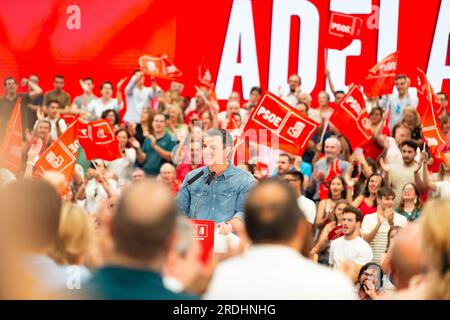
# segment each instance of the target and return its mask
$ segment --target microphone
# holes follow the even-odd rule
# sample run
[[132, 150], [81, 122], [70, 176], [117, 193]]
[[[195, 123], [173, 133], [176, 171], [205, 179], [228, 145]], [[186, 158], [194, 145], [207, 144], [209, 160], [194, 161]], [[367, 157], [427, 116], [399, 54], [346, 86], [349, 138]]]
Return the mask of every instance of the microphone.
[[208, 176], [206, 182], [204, 182], [208, 185], [210, 185], [211, 182], [214, 178], [216, 174], [216, 172], [212, 171]]
[[194, 176], [187, 181], [187, 185], [190, 185], [200, 178], [200, 177], [204, 175], [204, 171], [203, 170], [199, 172]]

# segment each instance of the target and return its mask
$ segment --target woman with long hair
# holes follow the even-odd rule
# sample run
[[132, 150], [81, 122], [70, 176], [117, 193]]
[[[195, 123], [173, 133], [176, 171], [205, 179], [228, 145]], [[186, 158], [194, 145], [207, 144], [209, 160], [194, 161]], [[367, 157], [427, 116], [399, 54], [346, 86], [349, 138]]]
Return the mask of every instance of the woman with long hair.
[[357, 197], [353, 202], [353, 206], [360, 209], [362, 216], [362, 220], [366, 214], [370, 214], [376, 212], [377, 208], [377, 203], [376, 199], [377, 197], [377, 193], [380, 188], [384, 187], [384, 181], [381, 175], [377, 173], [372, 173], [367, 180], [362, 194]]
[[422, 205], [421, 199], [421, 195], [417, 187], [414, 183], [408, 183], [403, 186], [401, 200], [397, 212], [402, 215], [406, 217], [408, 221], [414, 221], [420, 217], [420, 212]]

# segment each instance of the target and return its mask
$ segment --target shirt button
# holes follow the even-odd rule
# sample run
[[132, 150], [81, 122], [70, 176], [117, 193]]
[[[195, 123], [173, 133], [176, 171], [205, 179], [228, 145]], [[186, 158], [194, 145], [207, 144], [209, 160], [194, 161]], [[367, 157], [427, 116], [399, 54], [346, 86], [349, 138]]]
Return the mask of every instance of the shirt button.
[[214, 193], [213, 197], [215, 198], [216, 196]]
[[214, 208], [212, 208], [212, 211], [214, 211]]

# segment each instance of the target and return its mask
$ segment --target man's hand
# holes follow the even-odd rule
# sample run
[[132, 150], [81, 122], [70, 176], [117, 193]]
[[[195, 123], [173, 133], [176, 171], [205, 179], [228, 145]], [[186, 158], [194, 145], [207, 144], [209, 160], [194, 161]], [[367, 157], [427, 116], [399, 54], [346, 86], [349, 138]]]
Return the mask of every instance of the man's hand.
[[137, 140], [133, 137], [134, 138], [130, 138], [129, 140], [131, 144], [132, 147], [136, 149], [140, 149], [141, 147], [141, 146], [138, 140]]
[[381, 225], [382, 225], [386, 219], [385, 214], [386, 213], [383, 213], [379, 212], [378, 214], [377, 212], [378, 224]]
[[156, 145], [156, 139], [154, 135], [150, 134], [149, 133], [146, 137], [150, 140], [152, 147]]
[[325, 173], [322, 171], [318, 171], [315, 175], [315, 179], [319, 181], [319, 182], [323, 182], [325, 179]]
[[390, 169], [388, 164], [386, 162], [384, 158], [380, 158], [380, 165], [381, 169], [385, 172], [389, 172], [389, 168]]
[[376, 290], [374, 285], [371, 281], [367, 280], [366, 280], [363, 285], [363, 288], [366, 294], [373, 299], [376, 299], [377, 297]]
[[390, 225], [393, 225], [394, 223], [394, 212], [392, 208], [386, 208], [384, 215], [388, 221]]
[[223, 222], [216, 224], [216, 228], [220, 229], [219, 230], [219, 234], [226, 235], [228, 235], [232, 230], [232, 225], [228, 223], [224, 222]]

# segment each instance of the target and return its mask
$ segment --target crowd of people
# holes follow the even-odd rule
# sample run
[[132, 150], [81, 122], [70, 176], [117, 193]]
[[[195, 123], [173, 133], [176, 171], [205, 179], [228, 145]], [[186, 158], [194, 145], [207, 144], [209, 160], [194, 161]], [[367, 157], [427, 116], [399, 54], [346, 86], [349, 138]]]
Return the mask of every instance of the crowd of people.
[[[10, 76], [4, 80], [5, 95], [0, 98], [0, 140], [5, 136], [7, 126], [16, 102], [20, 97], [24, 145], [21, 169], [16, 174], [0, 167], [0, 256], [7, 264], [0, 272], [0, 296], [8, 298], [145, 299], [450, 299], [450, 153], [444, 162], [431, 156], [424, 140], [417, 108], [418, 99], [406, 76], [397, 76], [393, 94], [367, 100], [373, 138], [367, 145], [353, 149], [345, 136], [328, 120], [335, 106], [345, 95], [345, 91], [335, 91], [328, 71], [327, 76], [334, 99], [324, 90], [314, 98], [301, 89], [301, 78], [294, 74], [288, 79], [289, 93], [277, 93], [284, 101], [321, 125], [301, 156], [249, 142], [245, 151], [235, 155], [244, 126], [262, 94], [261, 87], [252, 88], [247, 102], [233, 91], [222, 110], [209, 87], [199, 87], [194, 97], [185, 96], [177, 85], [165, 90], [138, 69], [129, 79], [123, 78], [116, 85], [104, 80], [97, 97], [93, 77], [80, 80], [80, 94], [64, 92], [64, 75], [54, 76], [54, 88], [44, 93], [35, 74], [21, 80], [22, 92], [16, 79]], [[81, 146], [68, 190], [62, 190], [64, 178], [54, 173], [39, 177], [33, 167], [35, 161], [68, 128], [64, 115], [76, 115], [89, 121], [105, 118], [115, 133], [122, 157], [112, 161], [97, 159], [88, 162]], [[205, 263], [200, 260], [201, 249], [193, 234], [190, 219], [213, 220], [215, 224], [215, 249]], [[450, 150], [450, 108], [445, 92], [438, 95], [442, 108], [439, 122], [448, 142], [443, 153]]]

